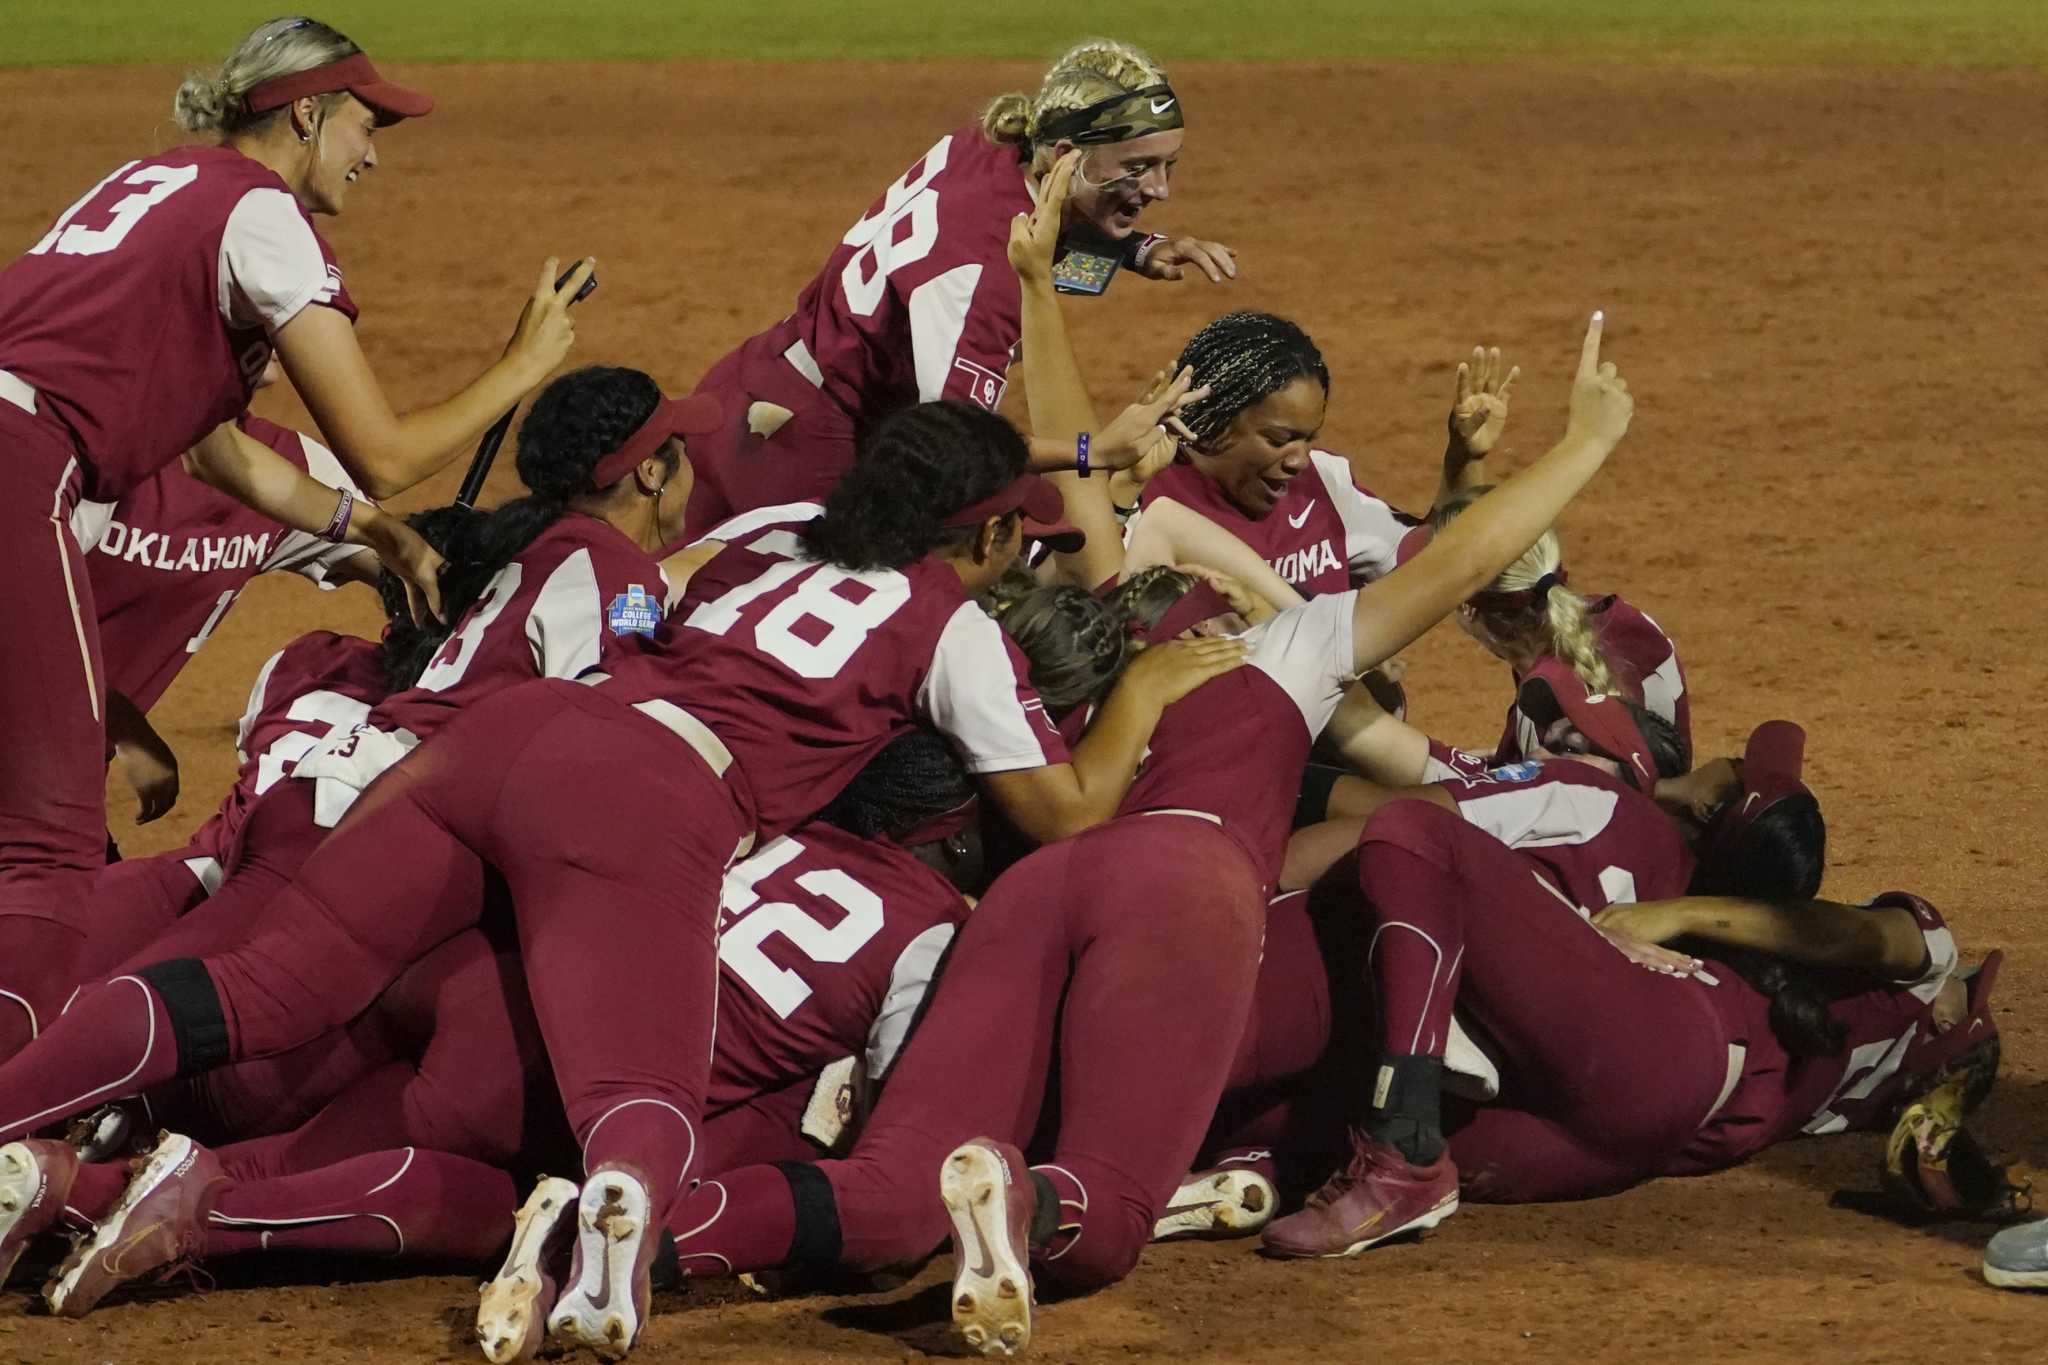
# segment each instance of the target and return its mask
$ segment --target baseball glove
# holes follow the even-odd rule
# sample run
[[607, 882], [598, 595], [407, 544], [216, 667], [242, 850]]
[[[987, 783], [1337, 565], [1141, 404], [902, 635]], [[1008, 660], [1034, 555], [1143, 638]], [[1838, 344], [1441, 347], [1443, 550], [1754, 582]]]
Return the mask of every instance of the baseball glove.
[[2022, 1166], [2006, 1167], [1993, 1162], [1963, 1123], [1966, 1074], [1943, 1082], [1903, 1110], [1887, 1142], [1881, 1181], [1888, 1194], [1906, 1208], [1921, 1215], [2007, 1218], [2030, 1212], [2032, 1171]]

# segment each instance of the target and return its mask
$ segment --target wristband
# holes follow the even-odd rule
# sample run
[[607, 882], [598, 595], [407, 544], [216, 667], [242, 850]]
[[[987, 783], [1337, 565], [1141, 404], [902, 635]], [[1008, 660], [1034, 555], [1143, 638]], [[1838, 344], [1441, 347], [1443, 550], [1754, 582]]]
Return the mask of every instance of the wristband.
[[355, 498], [352, 490], [344, 489], [339, 491], [339, 498], [334, 513], [325, 529], [318, 533], [321, 539], [337, 543], [343, 542], [348, 534]]
[[1089, 457], [1091, 438], [1090, 433], [1083, 431], [1076, 437], [1076, 454], [1075, 467], [1080, 477], [1087, 478], [1091, 476]]
[[1127, 247], [1126, 263], [1134, 269], [1141, 268], [1147, 258], [1158, 245], [1169, 239], [1163, 234], [1148, 234]]

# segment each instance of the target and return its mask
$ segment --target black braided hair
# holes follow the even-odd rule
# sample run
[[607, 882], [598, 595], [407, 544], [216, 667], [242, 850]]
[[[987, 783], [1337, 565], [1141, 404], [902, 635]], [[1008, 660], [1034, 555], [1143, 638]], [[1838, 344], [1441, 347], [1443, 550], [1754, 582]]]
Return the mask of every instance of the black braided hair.
[[1129, 640], [1122, 615], [1108, 603], [1073, 585], [1034, 586], [1015, 596], [993, 591], [983, 603], [1028, 660], [1030, 682], [1050, 711], [1061, 715], [1080, 705], [1099, 699], [1114, 683], [1128, 658]]
[[1184, 407], [1179, 415], [1201, 441], [1206, 441], [1224, 432], [1238, 416], [1301, 377], [1313, 377], [1328, 395], [1330, 374], [1318, 348], [1298, 325], [1270, 313], [1244, 311], [1227, 314], [1206, 325], [1187, 342], [1176, 364], [1176, 370], [1193, 366], [1195, 387], [1209, 386], [1208, 397]]
[[922, 822], [960, 807], [976, 796], [975, 784], [946, 740], [934, 730], [921, 727], [902, 734], [878, 751], [816, 818], [870, 841], [908, 831]]
[[1027, 470], [1029, 454], [1027, 443], [1005, 419], [969, 403], [943, 401], [917, 404], [882, 419], [864, 443], [854, 465], [826, 497], [823, 513], [801, 534], [806, 551], [813, 556], [850, 570], [901, 568], [944, 546], [972, 538], [973, 529], [957, 530], [943, 526], [945, 518], [994, 494]]
[[[618, 449], [651, 415], [662, 396], [656, 381], [641, 371], [615, 366], [588, 366], [562, 375], [540, 392], [520, 426], [516, 467], [530, 494], [472, 518], [451, 541], [441, 582], [445, 616], [453, 623], [467, 612], [497, 573], [560, 518], [576, 498], [598, 493], [592, 474], [601, 457]], [[670, 462], [681, 460], [672, 448], [666, 448]]]
[[1109, 594], [1107, 600], [1125, 619], [1147, 630], [1155, 626], [1180, 599], [1198, 584], [1194, 577], [1168, 565], [1156, 565], [1136, 572]]
[[[378, 662], [392, 691], [402, 691], [412, 686], [450, 633], [455, 616], [444, 609], [444, 622], [415, 623], [411, 615], [405, 584], [385, 568], [379, 572], [376, 585], [388, 621], [379, 645]], [[483, 514], [451, 503], [410, 515], [406, 523], [437, 551], [446, 556], [451, 544], [468, 524]]]

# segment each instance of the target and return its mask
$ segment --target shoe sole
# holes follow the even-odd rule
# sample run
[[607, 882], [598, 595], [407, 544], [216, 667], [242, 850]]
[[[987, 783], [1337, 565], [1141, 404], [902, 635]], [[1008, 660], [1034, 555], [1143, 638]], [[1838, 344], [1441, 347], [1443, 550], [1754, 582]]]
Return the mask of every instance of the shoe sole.
[[[20, 1224], [38, 1208], [47, 1194], [47, 1177], [26, 1143], [15, 1142], [0, 1148], [0, 1247], [13, 1235]], [[4, 1287], [20, 1257], [35, 1234], [21, 1237], [10, 1249], [0, 1249], [0, 1287]]]
[[1254, 1170], [1222, 1170], [1185, 1183], [1175, 1193], [1165, 1213], [1155, 1222], [1152, 1241], [1198, 1238], [1220, 1239], [1255, 1235], [1272, 1219], [1278, 1195], [1268, 1178]]
[[1404, 1235], [1433, 1229], [1458, 1211], [1459, 1203], [1457, 1194], [1453, 1193], [1442, 1202], [1408, 1222], [1389, 1230], [1358, 1241], [1336, 1251], [1324, 1252], [1297, 1251], [1266, 1244], [1262, 1248], [1268, 1255], [1292, 1259], [1331, 1259], [1355, 1257], [1374, 1246]]
[[583, 1188], [576, 1207], [580, 1278], [564, 1290], [547, 1319], [550, 1342], [567, 1347], [582, 1346], [607, 1359], [623, 1359], [633, 1346], [642, 1325], [634, 1293], [636, 1265], [649, 1214], [647, 1196], [637, 1181], [607, 1171], [591, 1179]]
[[994, 1152], [971, 1143], [954, 1151], [941, 1167], [940, 1193], [952, 1223], [956, 1271], [952, 1294], [952, 1318], [959, 1335], [968, 1347], [984, 1356], [1012, 1356], [1029, 1346], [1032, 1324], [1032, 1299], [1028, 1267], [1019, 1261], [1008, 1240], [1009, 1213], [1003, 1167]]
[[1982, 1274], [1990, 1286], [2006, 1289], [2048, 1289], [2048, 1269], [2032, 1270], [2012, 1270], [2000, 1268], [1988, 1260], [1982, 1263]]
[[127, 1237], [127, 1222], [141, 1202], [192, 1157], [195, 1145], [190, 1138], [174, 1134], [164, 1137], [129, 1183], [114, 1209], [66, 1259], [44, 1289], [44, 1299], [52, 1315], [79, 1317], [89, 1312], [110, 1290], [157, 1267], [145, 1264], [132, 1272], [103, 1276], [92, 1286], [83, 1286], [84, 1276], [105, 1252], [122, 1246]]
[[543, 1177], [516, 1215], [512, 1240], [505, 1260], [494, 1278], [481, 1287], [475, 1334], [485, 1356], [497, 1365], [532, 1359], [544, 1340], [546, 1319], [555, 1302], [541, 1302], [553, 1286], [542, 1268], [549, 1248], [562, 1221], [576, 1208], [579, 1186], [563, 1178]]

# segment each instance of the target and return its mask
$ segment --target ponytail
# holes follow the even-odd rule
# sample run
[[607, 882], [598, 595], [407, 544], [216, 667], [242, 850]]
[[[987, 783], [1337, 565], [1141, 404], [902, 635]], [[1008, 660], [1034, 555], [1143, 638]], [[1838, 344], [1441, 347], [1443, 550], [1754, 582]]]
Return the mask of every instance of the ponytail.
[[[190, 133], [234, 136], [248, 133], [284, 115], [283, 108], [252, 114], [245, 103], [248, 93], [268, 81], [331, 64], [361, 52], [358, 45], [328, 25], [309, 18], [290, 16], [267, 21], [250, 32], [216, 70], [189, 72], [173, 98], [173, 117], [180, 127]], [[323, 111], [349, 96], [342, 92], [321, 97]]]
[[1035, 95], [1016, 90], [998, 96], [985, 107], [981, 120], [982, 133], [992, 143], [1016, 146], [1021, 160], [1027, 159], [1046, 122], [1057, 115], [1083, 109], [1102, 100], [1167, 83], [1166, 72], [1155, 59], [1136, 46], [1111, 39], [1090, 39], [1075, 45], [1053, 62]]
[[[1561, 541], [1554, 528], [1545, 531], [1524, 553], [1502, 571], [1490, 586], [1470, 601], [1497, 634], [1519, 643], [1531, 644], [1565, 662], [1593, 694], [1614, 694], [1618, 689], [1590, 621], [1585, 600], [1565, 585]], [[1432, 509], [1430, 520], [1433, 531], [1440, 531], [1495, 486], [1479, 484], [1456, 491]], [[1530, 595], [1540, 588], [1540, 602]]]

